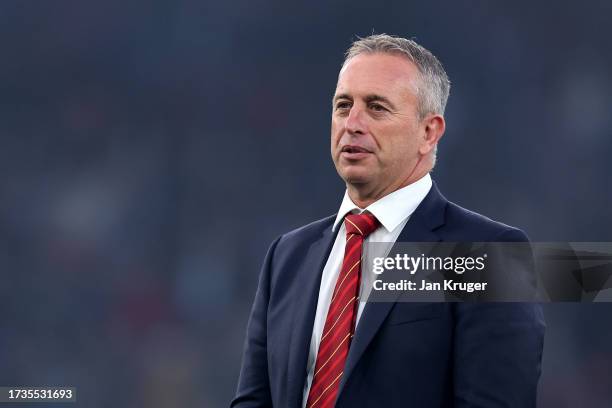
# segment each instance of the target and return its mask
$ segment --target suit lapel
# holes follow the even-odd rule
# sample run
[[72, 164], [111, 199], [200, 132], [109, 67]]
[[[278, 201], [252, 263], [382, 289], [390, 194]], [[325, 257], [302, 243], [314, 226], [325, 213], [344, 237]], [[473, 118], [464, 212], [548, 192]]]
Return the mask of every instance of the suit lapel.
[[[444, 223], [444, 213], [447, 201], [440, 193], [434, 183], [430, 191], [412, 215], [398, 238], [396, 242], [435, 242], [440, 241], [440, 237], [433, 231]], [[379, 329], [393, 306], [395, 302], [371, 302], [366, 304], [359, 322], [350, 348], [340, 386], [339, 393], [339, 398], [344, 386], [367, 347]], [[390, 257], [396, 251], [395, 247], [390, 252]]]
[[303, 396], [303, 388], [307, 373], [306, 368], [318, 298], [323, 269], [333, 246], [337, 232], [332, 231], [332, 227], [335, 216], [333, 216], [322, 232], [321, 237], [311, 245], [303, 263], [296, 266], [295, 276], [300, 281], [296, 283], [296, 305], [294, 315], [288, 363], [288, 398], [290, 407], [300, 407]]

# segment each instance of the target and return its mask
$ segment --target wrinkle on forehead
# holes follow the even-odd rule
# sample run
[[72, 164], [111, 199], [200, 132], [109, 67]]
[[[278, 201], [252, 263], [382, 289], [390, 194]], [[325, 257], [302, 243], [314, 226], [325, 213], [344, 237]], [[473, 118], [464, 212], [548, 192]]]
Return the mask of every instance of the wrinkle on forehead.
[[420, 74], [417, 67], [407, 58], [399, 55], [375, 53], [373, 54], [360, 54], [348, 60], [340, 70], [335, 94], [348, 93], [356, 96], [372, 94], [379, 94], [395, 100], [394, 93], [400, 95], [408, 91], [409, 99], [418, 98], [419, 92]]

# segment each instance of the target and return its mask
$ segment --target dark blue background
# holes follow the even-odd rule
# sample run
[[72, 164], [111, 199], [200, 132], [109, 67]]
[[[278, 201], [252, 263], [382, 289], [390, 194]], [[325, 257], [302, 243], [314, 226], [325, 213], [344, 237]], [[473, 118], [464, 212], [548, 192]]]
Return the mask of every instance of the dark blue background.
[[[227, 405], [236, 384], [245, 326], [266, 246], [279, 234], [337, 211], [344, 190], [329, 157], [331, 99], [343, 53], [355, 35], [386, 32], [416, 39], [440, 57], [453, 84], [446, 115], [448, 127], [433, 176], [449, 200], [525, 230], [534, 241], [612, 241], [612, 163], [612, 46], [611, 3], [606, 1], [504, 2], [477, 1], [379, 2], [329, 1], [322, 5], [275, 1], [204, 1], [143, 2], [75, 1], [4, 1], [0, 11], [0, 385], [72, 385], [78, 387], [79, 406], [214, 407]], [[612, 400], [612, 304], [561, 304], [545, 306], [548, 324], [540, 395], [541, 407], [609, 407]]]

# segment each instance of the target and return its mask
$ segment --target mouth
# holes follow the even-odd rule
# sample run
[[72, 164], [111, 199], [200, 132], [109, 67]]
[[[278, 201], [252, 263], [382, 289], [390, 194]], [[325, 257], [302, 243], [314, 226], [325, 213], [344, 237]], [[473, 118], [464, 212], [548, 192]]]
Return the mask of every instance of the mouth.
[[349, 154], [358, 153], [371, 153], [370, 151], [364, 148], [359, 146], [349, 145], [345, 145], [341, 150], [342, 153], [351, 153]]
[[350, 160], [359, 160], [364, 158], [373, 153], [369, 150], [360, 146], [350, 145], [344, 145], [341, 150], [341, 157]]

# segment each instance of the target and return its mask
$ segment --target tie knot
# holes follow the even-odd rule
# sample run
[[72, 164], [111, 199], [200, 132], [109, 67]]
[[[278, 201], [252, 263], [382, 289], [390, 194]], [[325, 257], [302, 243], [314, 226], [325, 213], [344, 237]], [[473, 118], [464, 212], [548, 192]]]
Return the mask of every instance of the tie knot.
[[365, 238], [371, 233], [377, 229], [380, 225], [377, 219], [372, 214], [366, 213], [360, 214], [348, 214], [345, 218], [345, 225], [347, 234], [356, 234], [361, 236]]

